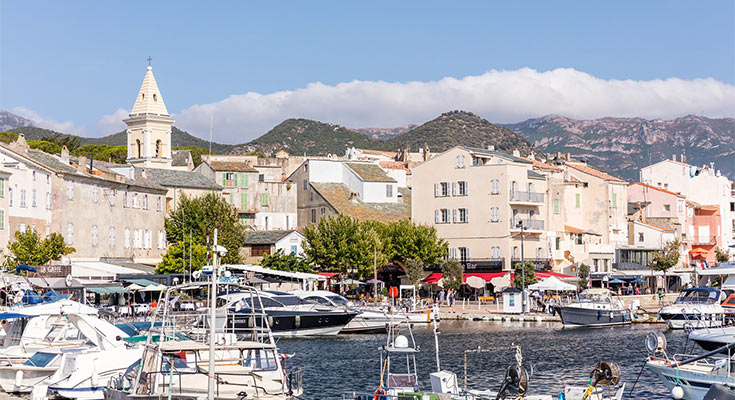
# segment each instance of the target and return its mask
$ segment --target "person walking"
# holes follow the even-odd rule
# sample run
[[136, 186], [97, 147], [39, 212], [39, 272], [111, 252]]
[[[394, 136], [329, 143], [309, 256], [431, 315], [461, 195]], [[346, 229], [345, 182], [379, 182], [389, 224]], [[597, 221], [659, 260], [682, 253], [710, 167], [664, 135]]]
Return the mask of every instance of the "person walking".
[[444, 305], [445, 292], [443, 287], [439, 293], [439, 304], [440, 306]]
[[450, 310], [450, 312], [455, 312], [454, 309], [455, 292], [453, 289], [449, 289], [447, 296]]

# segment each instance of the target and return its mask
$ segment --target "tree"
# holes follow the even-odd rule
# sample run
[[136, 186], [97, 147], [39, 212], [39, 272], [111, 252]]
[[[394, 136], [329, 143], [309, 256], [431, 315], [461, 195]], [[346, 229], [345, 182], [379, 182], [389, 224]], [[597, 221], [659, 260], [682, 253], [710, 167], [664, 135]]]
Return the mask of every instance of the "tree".
[[304, 272], [308, 273], [312, 272], [311, 265], [304, 258], [292, 253], [286, 254], [284, 253], [283, 249], [278, 249], [277, 252], [271, 255], [266, 253], [261, 261], [260, 265], [265, 268], [276, 270], [296, 272]]
[[125, 145], [117, 146], [111, 146], [103, 144], [89, 144], [77, 148], [71, 152], [71, 155], [78, 156], [84, 156], [96, 160], [124, 164], [127, 157], [127, 148]]
[[413, 259], [421, 261], [425, 266], [434, 266], [438, 265], [447, 253], [447, 243], [442, 239], [437, 237], [436, 229], [431, 226], [416, 224], [408, 220], [400, 220], [383, 226], [382, 231], [386, 239], [386, 257], [392, 262], [402, 265], [409, 259]]
[[425, 265], [421, 260], [415, 259], [408, 259], [404, 264], [403, 269], [406, 274], [408, 282], [412, 285], [416, 286], [419, 284], [420, 280], [424, 278], [426, 274], [425, 269]]
[[578, 275], [578, 283], [579, 287], [583, 290], [588, 288], [588, 281], [590, 270], [590, 266], [586, 264], [580, 264], [578, 268], [577, 277]]
[[191, 271], [201, 270], [202, 266], [207, 265], [207, 249], [204, 245], [196, 243], [191, 243], [191, 248], [187, 237], [187, 242], [180, 241], [175, 244], [169, 246], [166, 254], [162, 257], [162, 261], [156, 266], [155, 274], [185, 273], [189, 272], [189, 266], [191, 263]]
[[240, 263], [241, 259], [239, 252], [246, 238], [246, 232], [239, 220], [236, 210], [218, 193], [211, 192], [200, 197], [190, 198], [182, 193], [178, 194], [181, 200], [176, 209], [165, 221], [166, 236], [169, 243], [178, 243], [191, 235], [194, 243], [206, 244], [208, 238], [211, 245], [213, 241], [214, 229], [218, 228], [218, 244], [227, 249], [227, 255], [223, 258], [222, 263], [229, 264], [235, 264]]
[[514, 277], [513, 281], [514, 287], [521, 289], [522, 287], [524, 273], [523, 272], [525, 269], [525, 286], [527, 289], [529, 285], [539, 282], [535, 274], [535, 264], [529, 261], [523, 262], [523, 264], [519, 262], [514, 265]]
[[79, 147], [81, 144], [80, 138], [76, 136], [66, 135], [57, 133], [53, 133], [55, 134], [45, 136], [40, 139], [47, 142], [55, 143], [62, 147], [65, 146], [71, 151]]
[[459, 261], [452, 259], [446, 259], [441, 261], [442, 282], [442, 286], [446, 289], [458, 290], [463, 282], [464, 269]]
[[726, 249], [717, 248], [715, 249], [716, 261], [719, 263], [727, 262], [729, 261], [731, 256], [730, 255], [729, 251]]
[[50, 154], [60, 154], [62, 149], [60, 145], [54, 143], [41, 140], [31, 140], [26, 142], [31, 149], [37, 149]]
[[372, 273], [375, 254], [377, 249], [378, 265], [384, 265], [385, 259], [382, 250], [376, 241], [373, 227], [368, 224], [362, 224], [355, 218], [340, 214], [322, 218], [317, 225], [309, 225], [304, 230], [304, 235], [306, 239], [306, 245], [304, 251], [308, 260], [322, 270], [326, 271], [355, 273], [362, 277]]
[[[679, 239], [675, 239], [666, 243], [661, 251], [656, 252], [652, 254], [652, 260], [650, 266], [654, 270], [663, 272], [664, 282], [666, 282], [666, 272], [678, 264], [680, 257], [681, 243]], [[666, 284], [664, 285], [664, 290], [667, 291]]]
[[53, 260], [59, 260], [62, 256], [67, 255], [75, 251], [75, 249], [66, 245], [63, 236], [57, 233], [52, 233], [42, 240], [36, 229], [29, 229], [24, 232], [18, 231], [15, 232], [14, 239], [10, 241], [8, 247], [12, 256], [6, 257], [6, 263], [8, 267], [13, 268], [20, 264], [33, 265], [44, 265]]

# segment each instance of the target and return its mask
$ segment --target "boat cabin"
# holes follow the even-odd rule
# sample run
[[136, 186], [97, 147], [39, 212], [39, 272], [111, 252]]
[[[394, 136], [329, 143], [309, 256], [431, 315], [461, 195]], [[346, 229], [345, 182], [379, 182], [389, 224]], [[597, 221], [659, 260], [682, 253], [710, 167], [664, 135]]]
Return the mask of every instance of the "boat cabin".
[[675, 304], [720, 304], [725, 296], [721, 290], [713, 288], [703, 287], [696, 287], [694, 288], [689, 288], [681, 290], [680, 294], [674, 303]]

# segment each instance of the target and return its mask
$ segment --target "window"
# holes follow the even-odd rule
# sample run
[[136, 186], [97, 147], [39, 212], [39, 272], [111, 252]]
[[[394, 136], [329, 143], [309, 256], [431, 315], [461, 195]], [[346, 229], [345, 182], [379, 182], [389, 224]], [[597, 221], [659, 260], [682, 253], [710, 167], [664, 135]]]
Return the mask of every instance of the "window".
[[115, 205], [116, 191], [113, 189], [111, 189], [107, 194], [108, 201], [110, 206], [114, 206]]
[[491, 207], [490, 210], [490, 221], [493, 222], [499, 222], [499, 208], [497, 207]]
[[470, 255], [470, 253], [469, 248], [463, 247], [458, 248], [459, 251], [460, 261], [465, 263], [469, 261]]
[[[162, 144], [161, 140], [157, 140], [155, 146], [155, 157], [157, 158], [161, 157], [161, 150]], [[154, 93], [154, 99], [156, 99], [156, 95]]]
[[449, 196], [449, 185], [447, 182], [443, 182], [439, 184], [440, 186], [440, 190], [439, 194], [441, 197], [445, 197]]
[[579, 194], [575, 194], [575, 198], [576, 208], [581, 208], [581, 195]]
[[21, 233], [25, 233], [26, 231], [26, 225], [25, 223], [21, 223], [20, 225], [19, 223], [19, 230]]
[[458, 221], [456, 222], [463, 223], [467, 223], [469, 222], [468, 215], [468, 209], [466, 208], [462, 208], [458, 209]]
[[448, 248], [448, 257], [451, 259], [457, 259], [457, 248]]
[[35, 183], [36, 179], [36, 171], [32, 171], [32, 179]]
[[320, 212], [321, 215], [324, 216], [326, 212], [326, 211], [325, 207], [321, 207]]
[[491, 247], [491, 258], [496, 259], [500, 258], [500, 247], [496, 246], [492, 246], [494, 247]]
[[612, 193], [612, 208], [615, 209], [617, 208], [617, 195], [616, 193]]
[[465, 159], [464, 155], [459, 155], [458, 157], [457, 155], [456, 162], [457, 168], [465, 168]]
[[261, 195], [261, 206], [267, 207], [269, 204], [269, 200], [268, 196], [270, 196], [266, 193], [265, 193]]
[[158, 232], [158, 244], [157, 248], [160, 249], [165, 249], [166, 247], [165, 231], [161, 230], [159, 231]]
[[144, 246], [142, 246], [146, 249], [151, 249], [152, 247], [152, 231], [148, 230], [145, 230], [144, 233]]
[[317, 217], [316, 209], [311, 209], [311, 221], [312, 223], [316, 223], [316, 215]]
[[5, 229], [5, 225], [4, 210], [0, 209], [0, 230], [4, 230]]
[[264, 174], [259, 174], [258, 177], [259, 182], [264, 182]]
[[32, 189], [32, 197], [31, 206], [33, 207], [37, 207], [37, 191], [34, 187], [34, 189]]
[[132, 206], [133, 208], [137, 208], [139, 207], [138, 194], [139, 193], [134, 193], [133, 196], [132, 202]]
[[67, 184], [67, 197], [69, 200], [73, 200], [74, 198], [74, 185], [73, 181], [68, 181]]
[[536, 258], [540, 260], [543, 259], [544, 259], [544, 249], [540, 247], [536, 249]]
[[147, 194], [144, 194], [143, 197], [143, 203], [142, 207], [144, 210], [148, 210], [148, 198]]
[[643, 232], [639, 232], [638, 235], [638, 241], [640, 242], [644, 242], [644, 234]]
[[246, 173], [242, 173], [240, 176], [240, 187], [243, 188], [247, 188], [248, 186], [248, 176]]
[[68, 245], [72, 245], [73, 244], [74, 234], [74, 228], [73, 223], [67, 223], [66, 236], [66, 241]]
[[0, 198], [6, 197], [4, 195], [4, 190], [5, 184], [4, 186], [5, 180], [4, 178], [0, 178]]
[[314, 195], [313, 191], [309, 191], [309, 201], [313, 201]]
[[663, 207], [664, 211], [669, 212], [670, 210], [670, 204], [664, 204]]
[[140, 229], [135, 229], [133, 233], [133, 248], [137, 249], [142, 248], [142, 233]]
[[514, 259], [518, 259], [519, 249], [517, 246], [514, 246], [512, 250], [512, 258]]
[[228, 193], [228, 203], [231, 205], [235, 204], [234, 203], [234, 194], [232, 193]]
[[96, 185], [94, 185], [92, 189], [92, 199], [93, 203], [97, 203], [98, 201], [98, 186]]
[[125, 249], [129, 249], [131, 247], [130, 238], [130, 229], [128, 228], [126, 228], [124, 232], [124, 247]]
[[157, 197], [156, 210], [157, 212], [161, 212], [162, 210], [162, 202], [163, 204], [162, 197], [160, 196]]
[[499, 190], [499, 180], [495, 179], [491, 180], [491, 194], [495, 195], [500, 193]]
[[111, 226], [109, 229], [109, 248], [114, 249], [116, 246], [116, 242], [115, 244], [116, 238], [116, 234], [115, 229], [116, 228]]
[[128, 192], [123, 192], [123, 207], [126, 208], [129, 206], [128, 199]]
[[[684, 201], [680, 200], [677, 203], [677, 210], [678, 214], [683, 215], [685, 211], [685, 205]], [[735, 203], [731, 203], [731, 211], [735, 211]]]
[[559, 200], [558, 199], [554, 199], [553, 202], [553, 210], [554, 214], [559, 214], [560, 212]]
[[46, 194], [46, 208], [47, 210], [51, 210], [52, 208], [52, 193], [48, 192]]
[[308, 183], [306, 179], [304, 179], [303, 182], [303, 190], [307, 190], [307, 187]]
[[468, 194], [468, 183], [465, 181], [459, 181], [461, 182], [457, 182], [458, 193], [456, 193], [460, 196], [467, 196]]
[[438, 209], [436, 210], [435, 211], [435, 223], [450, 223], [449, 209]]
[[97, 225], [92, 225], [91, 230], [91, 243], [92, 247], [97, 247], [98, 243], [98, 229]]
[[248, 206], [248, 194], [246, 193], [241, 193], [241, 197], [240, 208], [242, 210], [247, 210]]
[[387, 184], [386, 187], [386, 197], [391, 198], [393, 197], [393, 187], [391, 184]]
[[255, 257], [259, 257], [264, 255], [265, 254], [270, 254], [270, 245], [253, 245], [251, 248], [251, 256]]
[[290, 254], [295, 255], [299, 254], [298, 253], [298, 246], [296, 245], [290, 245]]
[[26, 206], [26, 193], [25, 189], [21, 189], [20, 192], [20, 206], [21, 208], [25, 208]]
[[583, 235], [581, 234], [576, 234], [575, 237], [575, 243], [578, 245], [582, 245], [583, 243]]
[[555, 248], [556, 250], [560, 250], [560, 245], [561, 239], [560, 237], [556, 237], [555, 240]]
[[12, 187], [9, 187], [8, 191], [9, 195], [9, 207], [12, 207], [13, 205], [13, 191]]

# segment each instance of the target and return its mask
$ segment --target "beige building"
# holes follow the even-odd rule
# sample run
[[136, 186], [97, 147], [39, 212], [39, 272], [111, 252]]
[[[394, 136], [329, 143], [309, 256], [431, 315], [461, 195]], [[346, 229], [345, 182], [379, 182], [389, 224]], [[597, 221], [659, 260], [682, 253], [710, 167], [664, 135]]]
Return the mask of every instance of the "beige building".
[[12, 172], [6, 168], [2, 168], [0, 171], [0, 256], [4, 256], [8, 254], [6, 248], [10, 238], [9, 215], [9, 203], [8, 188]]
[[536, 263], [539, 267], [549, 264], [548, 244], [546, 234], [547, 228], [546, 196], [547, 188], [546, 177], [534, 170], [533, 162], [523, 158], [491, 150], [461, 146], [457, 146], [413, 167], [412, 219], [417, 223], [433, 225], [437, 229], [438, 235], [448, 241], [450, 257], [460, 260], [467, 269], [498, 270], [509, 270], [521, 257], [521, 225], [524, 233], [523, 259]]

